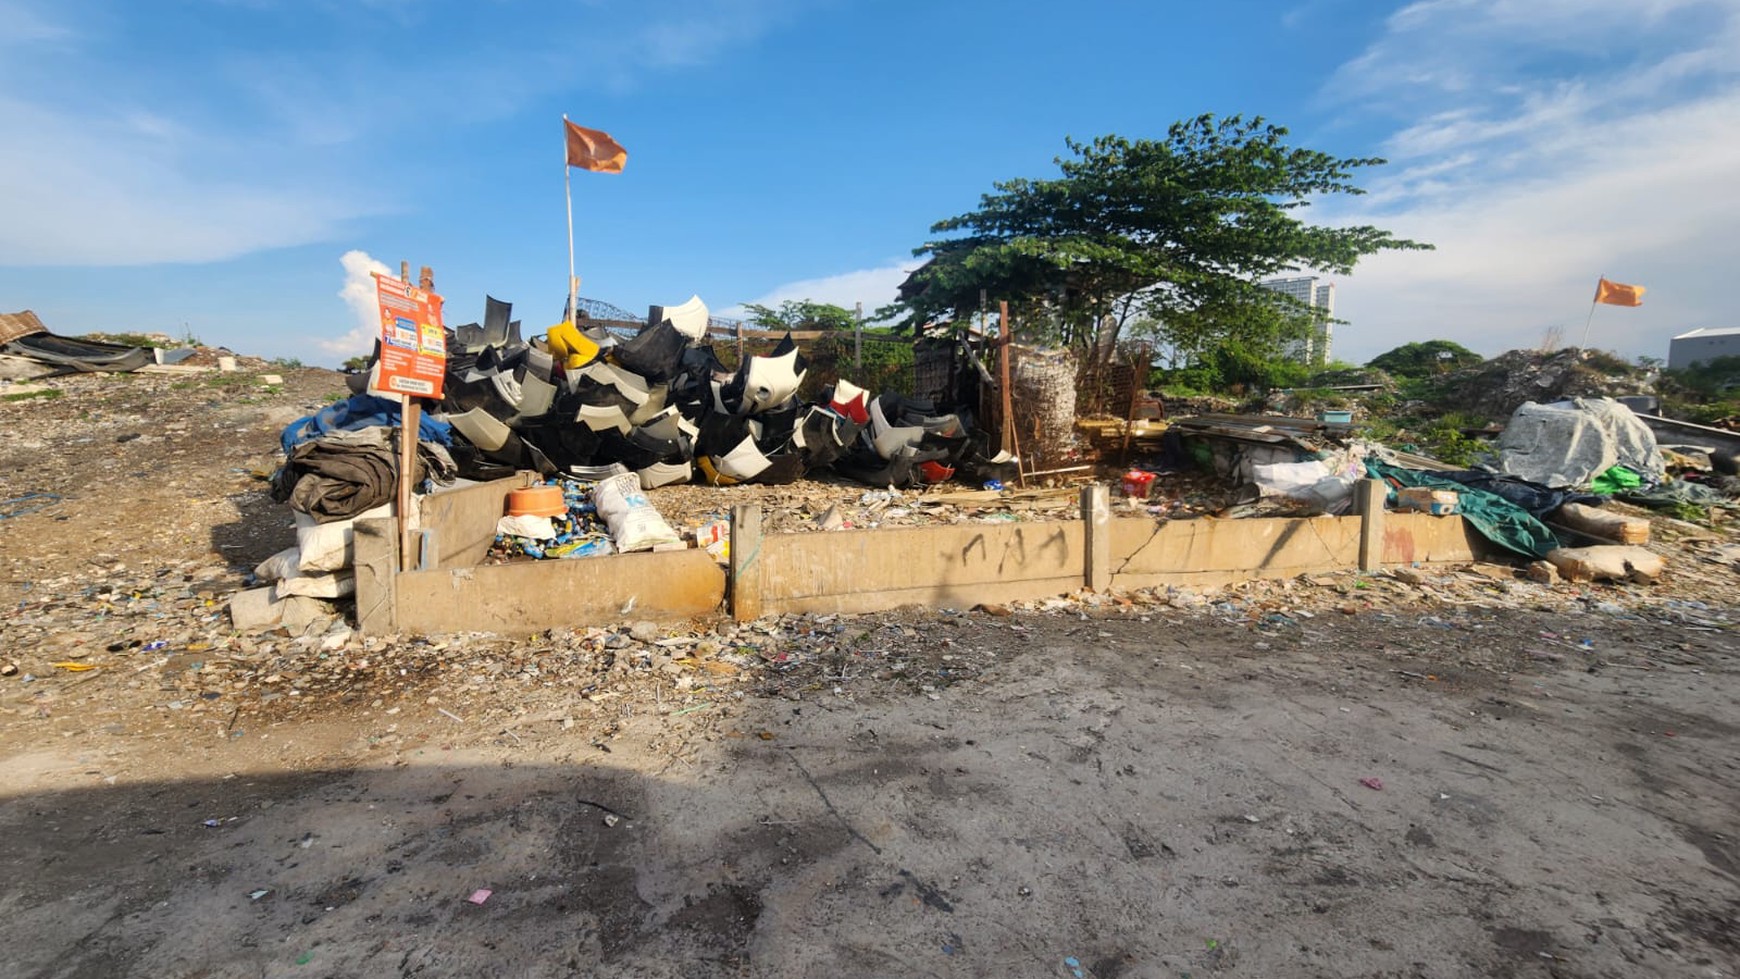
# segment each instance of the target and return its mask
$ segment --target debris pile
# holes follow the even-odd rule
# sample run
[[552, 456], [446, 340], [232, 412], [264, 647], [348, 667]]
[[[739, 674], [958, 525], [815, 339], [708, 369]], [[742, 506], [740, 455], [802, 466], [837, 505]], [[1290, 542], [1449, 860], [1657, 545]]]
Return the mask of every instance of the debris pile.
[[78, 372], [131, 372], [154, 362], [152, 350], [127, 345], [58, 336], [52, 333], [32, 311], [26, 310], [18, 313], [0, 314], [0, 357], [32, 363], [36, 367], [28, 376], [39, 377]]
[[1638, 393], [1639, 383], [1631, 367], [1599, 352], [1568, 348], [1549, 353], [1515, 349], [1486, 362], [1443, 375], [1434, 385], [1433, 405], [1441, 413], [1458, 411], [1493, 417], [1506, 417], [1527, 402], [1547, 403], [1576, 398], [1594, 398]]
[[[626, 340], [582, 320], [552, 327], [546, 334], [523, 341], [509, 304], [489, 299], [484, 323], [448, 329], [447, 371], [441, 401], [430, 409], [453, 428], [451, 446], [460, 476], [484, 480], [527, 469], [549, 477], [595, 466], [624, 465], [647, 489], [697, 480], [718, 487], [744, 483], [783, 484], [826, 470], [877, 486], [909, 487], [948, 480], [969, 453], [971, 415], [891, 393], [875, 395], [843, 380], [806, 402], [800, 395], [808, 364], [789, 334], [768, 353], [747, 356], [735, 370], [727, 369], [705, 339], [709, 316], [698, 296], [679, 307], [652, 307], [648, 324]], [[362, 398], [368, 377], [358, 374], [352, 384]]]

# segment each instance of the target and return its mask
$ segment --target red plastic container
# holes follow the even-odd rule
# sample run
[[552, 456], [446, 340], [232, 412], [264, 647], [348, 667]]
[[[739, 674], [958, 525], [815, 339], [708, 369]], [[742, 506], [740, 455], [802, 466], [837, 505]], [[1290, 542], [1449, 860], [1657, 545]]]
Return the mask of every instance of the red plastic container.
[[1124, 495], [1136, 498], [1148, 498], [1156, 473], [1137, 470], [1131, 470], [1123, 476], [1121, 485]]

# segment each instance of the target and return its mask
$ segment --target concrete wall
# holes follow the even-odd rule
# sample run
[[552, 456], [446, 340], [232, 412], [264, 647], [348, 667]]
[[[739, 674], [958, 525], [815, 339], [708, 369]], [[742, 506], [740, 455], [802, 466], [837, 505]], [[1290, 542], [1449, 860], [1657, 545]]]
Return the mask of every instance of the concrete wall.
[[482, 563], [496, 535], [496, 524], [506, 511], [506, 499], [510, 491], [532, 484], [532, 473], [522, 473], [515, 476], [454, 490], [430, 494], [420, 498], [420, 526], [424, 541], [423, 552], [435, 558], [421, 565], [420, 570], [478, 566]]
[[506, 564], [405, 573], [395, 577], [395, 631], [413, 633], [487, 631], [510, 634], [638, 619], [669, 620], [709, 615], [721, 611], [725, 595], [725, 570], [701, 550]]
[[1360, 488], [1370, 515], [1281, 519], [1159, 521], [1143, 518], [1111, 518], [1105, 486], [1083, 491], [1082, 520], [996, 523], [824, 533], [762, 534], [759, 508], [734, 508], [730, 575], [699, 550], [482, 566], [460, 566], [455, 555], [476, 552], [485, 516], [499, 513], [508, 487], [496, 482], [423, 511], [435, 539], [460, 541], [459, 550], [444, 548], [432, 570], [398, 571], [392, 521], [359, 522], [356, 537], [359, 623], [365, 632], [535, 631], [553, 627], [612, 623], [628, 618], [670, 619], [709, 615], [727, 605], [739, 620], [786, 612], [869, 612], [911, 604], [952, 607], [1052, 597], [1090, 587], [1098, 590], [1173, 585], [1204, 587], [1253, 578], [1283, 578], [1311, 572], [1469, 561], [1481, 554], [1480, 541], [1460, 518], [1382, 511], [1382, 485], [1370, 480]]
[[1311, 571], [1358, 568], [1362, 525], [1361, 517], [1324, 517], [1316, 518], [1166, 521], [1132, 518], [1112, 520], [1110, 548], [1113, 588], [1131, 588], [1173, 584], [1210, 585], [1251, 578], [1284, 578]]
[[[1048, 597], [1076, 590], [1083, 585], [1083, 523], [1014, 523], [770, 535], [762, 539], [758, 558], [745, 566], [741, 582], [734, 582], [734, 597], [743, 605], [750, 588], [758, 589], [761, 614], [785, 612], [865, 612], [913, 604], [961, 608], [979, 604]], [[741, 543], [733, 536], [734, 555]]]

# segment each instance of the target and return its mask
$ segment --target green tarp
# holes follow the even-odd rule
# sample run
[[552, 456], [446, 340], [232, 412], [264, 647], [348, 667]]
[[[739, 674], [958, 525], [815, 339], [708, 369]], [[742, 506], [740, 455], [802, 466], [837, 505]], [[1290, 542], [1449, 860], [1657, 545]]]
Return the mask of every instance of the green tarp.
[[1616, 465], [1597, 475], [1591, 482], [1591, 491], [1599, 495], [1609, 496], [1640, 487], [1644, 481], [1639, 474], [1624, 466]]
[[1550, 530], [1527, 511], [1497, 495], [1436, 476], [1431, 472], [1398, 468], [1367, 458], [1366, 467], [1369, 476], [1383, 480], [1393, 488], [1399, 486], [1450, 490], [1459, 494], [1459, 510], [1474, 529], [1492, 543], [1526, 557], [1541, 558], [1560, 545]]

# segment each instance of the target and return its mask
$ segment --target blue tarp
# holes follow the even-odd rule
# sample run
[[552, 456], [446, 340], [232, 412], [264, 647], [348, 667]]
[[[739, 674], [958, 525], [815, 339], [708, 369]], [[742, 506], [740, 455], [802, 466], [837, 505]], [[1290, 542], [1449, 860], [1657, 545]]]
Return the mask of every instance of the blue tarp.
[[[322, 437], [330, 432], [353, 430], [379, 426], [396, 427], [400, 424], [400, 404], [396, 401], [365, 394], [359, 394], [328, 406], [315, 414], [294, 421], [282, 432], [281, 445], [287, 456], [296, 445]], [[447, 422], [436, 420], [423, 413], [419, 425], [419, 440], [448, 445], [452, 442], [451, 426]]]

